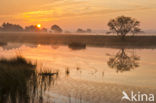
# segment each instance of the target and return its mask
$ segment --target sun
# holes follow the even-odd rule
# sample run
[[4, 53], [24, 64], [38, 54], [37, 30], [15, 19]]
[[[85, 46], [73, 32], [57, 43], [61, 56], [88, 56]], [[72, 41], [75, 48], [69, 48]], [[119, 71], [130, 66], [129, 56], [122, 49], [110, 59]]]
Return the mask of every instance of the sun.
[[41, 28], [41, 24], [37, 24], [37, 27], [40, 28]]

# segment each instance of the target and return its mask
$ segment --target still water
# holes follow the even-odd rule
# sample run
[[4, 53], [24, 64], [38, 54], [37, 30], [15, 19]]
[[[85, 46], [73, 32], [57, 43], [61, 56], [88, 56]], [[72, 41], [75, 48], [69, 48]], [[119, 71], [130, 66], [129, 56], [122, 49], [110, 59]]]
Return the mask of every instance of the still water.
[[143, 93], [149, 93], [156, 94], [156, 49], [133, 49], [119, 48], [119, 49], [99, 47], [87, 47], [84, 49], [77, 50], [67, 47], [69, 46], [53, 45], [32, 44], [14, 43], [6, 43], [8, 44], [0, 47], [0, 57], [9, 59], [18, 56], [16, 55], [21, 55], [28, 60], [32, 61], [33, 63], [37, 63], [37, 70], [39, 71], [40, 69], [50, 71], [59, 72], [59, 76], [49, 88], [45, 91], [44, 98], [47, 101], [44, 103], [115, 103], [120, 102], [122, 103], [121, 99], [123, 95], [121, 91], [125, 91], [129, 94], [132, 90], [136, 93], [140, 92]]

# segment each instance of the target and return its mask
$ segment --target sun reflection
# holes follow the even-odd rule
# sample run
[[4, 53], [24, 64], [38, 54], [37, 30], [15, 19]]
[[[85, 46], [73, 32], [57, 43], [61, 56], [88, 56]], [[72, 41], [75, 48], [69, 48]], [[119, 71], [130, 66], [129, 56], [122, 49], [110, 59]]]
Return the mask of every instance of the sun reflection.
[[36, 46], [40, 47], [42, 45], [39, 44]]

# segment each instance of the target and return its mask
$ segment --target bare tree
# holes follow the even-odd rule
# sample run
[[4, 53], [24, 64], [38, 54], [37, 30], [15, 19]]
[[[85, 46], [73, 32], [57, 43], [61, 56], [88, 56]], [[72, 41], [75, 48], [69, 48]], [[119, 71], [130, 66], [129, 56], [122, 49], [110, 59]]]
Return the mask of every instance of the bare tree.
[[135, 34], [141, 31], [140, 27], [139, 29], [140, 23], [140, 22], [135, 19], [130, 17], [120, 16], [116, 18], [111, 20], [108, 22], [108, 25], [110, 29], [111, 34], [112, 33], [116, 33], [119, 37], [120, 35], [122, 39], [124, 39], [126, 35], [126, 34], [131, 33], [134, 35]]

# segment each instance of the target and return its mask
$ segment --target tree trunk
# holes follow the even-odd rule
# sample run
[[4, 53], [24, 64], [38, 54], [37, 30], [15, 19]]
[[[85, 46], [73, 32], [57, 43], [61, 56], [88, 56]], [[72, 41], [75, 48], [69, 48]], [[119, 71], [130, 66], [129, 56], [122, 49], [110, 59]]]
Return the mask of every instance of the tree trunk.
[[121, 34], [121, 40], [124, 41], [125, 40], [125, 36], [127, 36], [123, 34], [122, 36]]

